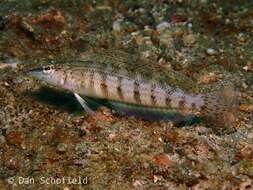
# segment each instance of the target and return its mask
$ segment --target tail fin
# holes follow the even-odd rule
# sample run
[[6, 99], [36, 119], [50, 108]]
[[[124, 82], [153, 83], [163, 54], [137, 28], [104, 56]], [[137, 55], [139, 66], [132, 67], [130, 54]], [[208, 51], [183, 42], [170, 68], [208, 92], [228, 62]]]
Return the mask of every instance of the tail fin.
[[226, 87], [221, 90], [217, 92], [213, 93], [205, 94], [203, 100], [204, 98], [204, 105], [201, 113], [208, 126], [212, 127], [221, 128], [231, 128], [235, 126], [236, 122], [237, 115], [238, 109], [238, 94], [234, 89], [233, 87]]

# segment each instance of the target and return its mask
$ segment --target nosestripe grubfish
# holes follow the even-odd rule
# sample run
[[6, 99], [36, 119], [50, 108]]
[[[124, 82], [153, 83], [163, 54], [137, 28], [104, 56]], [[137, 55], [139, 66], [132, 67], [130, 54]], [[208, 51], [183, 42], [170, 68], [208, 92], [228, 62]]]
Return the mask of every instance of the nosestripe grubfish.
[[45, 81], [50, 84], [58, 86], [73, 92], [78, 100], [87, 111], [91, 111], [80, 96], [80, 95], [90, 97], [124, 103], [151, 108], [156, 108], [164, 110], [171, 110], [176, 111], [184, 115], [191, 114], [201, 116], [213, 126], [225, 127], [233, 125], [236, 119], [234, 106], [236, 101], [235, 93], [232, 88], [225, 88], [219, 92], [214, 93], [200, 94], [187, 93], [179, 88], [172, 87], [168, 84], [162, 84], [158, 82], [145, 80], [140, 77], [130, 77], [130, 75], [126, 73], [123, 74], [119, 72], [115, 71], [114, 72], [92, 66], [82, 65], [54, 64], [35, 69], [30, 72], [31, 75], [38, 79]]

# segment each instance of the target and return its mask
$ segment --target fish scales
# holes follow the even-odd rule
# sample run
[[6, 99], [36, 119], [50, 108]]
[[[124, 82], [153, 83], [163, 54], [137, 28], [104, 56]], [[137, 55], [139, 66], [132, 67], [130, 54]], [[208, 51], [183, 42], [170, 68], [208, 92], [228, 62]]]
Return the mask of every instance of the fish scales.
[[[108, 71], [95, 68], [79, 67], [74, 67], [74, 65], [72, 70], [70, 66], [66, 66], [62, 65], [62, 66], [54, 71], [53, 75], [55, 78], [56, 85], [62, 85], [65, 88], [86, 96], [111, 100], [146, 106], [163, 108], [184, 109], [196, 111], [200, 111], [204, 101], [201, 101], [201, 97], [193, 94], [187, 94], [180, 90], [181, 89], [176, 89], [169, 86], [162, 85], [157, 82], [152, 82], [138, 79], [138, 77], [130, 78], [126, 73], [126, 76], [123, 76], [118, 73], [109, 73]], [[60, 83], [58, 84], [56, 78], [60, 78]], [[194, 102], [194, 108], [192, 105]]]
[[222, 91], [218, 93], [200, 94], [187, 93], [179, 88], [171, 87], [168, 83], [167, 85], [154, 81], [150, 81], [139, 78], [141, 77], [135, 76], [131, 77], [129, 73], [122, 74], [118, 71], [114, 70], [109, 70], [88, 66], [82, 66], [62, 64], [63, 65], [52, 65], [42, 68], [33, 70], [30, 74], [53, 85], [59, 86], [78, 94], [90, 97], [110, 100], [111, 101], [126, 103], [141, 106], [145, 106], [151, 108], [157, 108], [167, 110], [177, 110], [184, 115], [189, 114], [200, 114], [208, 121], [219, 123], [219, 126], [230, 124], [235, 122], [234, 111], [235, 100], [234, 91], [230, 89]]

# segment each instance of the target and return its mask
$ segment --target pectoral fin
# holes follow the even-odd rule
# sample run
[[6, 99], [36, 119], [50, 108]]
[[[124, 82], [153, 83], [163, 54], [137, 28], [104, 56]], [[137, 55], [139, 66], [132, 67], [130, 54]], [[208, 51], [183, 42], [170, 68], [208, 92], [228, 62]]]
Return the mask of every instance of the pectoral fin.
[[81, 97], [76, 93], [74, 93], [75, 96], [78, 101], [86, 112], [90, 115], [94, 115], [95, 113], [88, 105], [88, 103]]

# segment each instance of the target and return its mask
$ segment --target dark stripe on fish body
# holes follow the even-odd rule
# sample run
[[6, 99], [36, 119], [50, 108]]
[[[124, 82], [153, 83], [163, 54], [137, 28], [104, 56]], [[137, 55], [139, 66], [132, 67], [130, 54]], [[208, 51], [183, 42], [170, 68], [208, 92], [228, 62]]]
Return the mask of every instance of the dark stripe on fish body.
[[166, 106], [170, 107], [171, 106], [171, 102], [170, 95], [168, 94], [165, 100]]
[[65, 86], [67, 79], [68, 81], [67, 77], [67, 73], [66, 70], [63, 70], [63, 74], [64, 80], [63, 78], [63, 83]]
[[122, 77], [118, 77], [118, 81], [117, 92], [119, 98], [122, 102], [124, 99], [124, 98], [122, 90]]
[[102, 72], [101, 77], [102, 79], [100, 84], [101, 86], [101, 90], [104, 97], [107, 98], [108, 96], [108, 87], [106, 83], [107, 77], [107, 75], [103, 73]]
[[139, 92], [140, 88], [139, 89], [140, 85], [136, 80], [134, 83], [134, 92], [133, 90], [134, 96], [134, 100], [137, 104], [141, 104], [140, 91]]
[[180, 97], [182, 98], [179, 102], [179, 107], [180, 109], [184, 109], [185, 107], [185, 97]]
[[81, 76], [79, 81], [79, 85], [80, 89], [85, 90], [85, 81], [84, 83], [85, 79], [85, 73], [84, 72], [80, 72], [81, 74]]
[[155, 84], [152, 84], [151, 89], [151, 95], [150, 93], [151, 101], [151, 105], [156, 106], [156, 101], [155, 92], [154, 92], [156, 87]]
[[204, 104], [202, 107], [201, 105], [201, 111], [204, 112], [205, 112], [207, 108]]
[[94, 72], [93, 71], [89, 71], [89, 89], [92, 91], [94, 91]]
[[167, 89], [166, 92], [167, 94], [165, 99], [165, 103], [167, 107], [171, 107], [171, 100], [172, 102], [171, 98], [172, 90]]
[[196, 109], [196, 105], [197, 104], [193, 103], [191, 105], [191, 110], [195, 111]]

